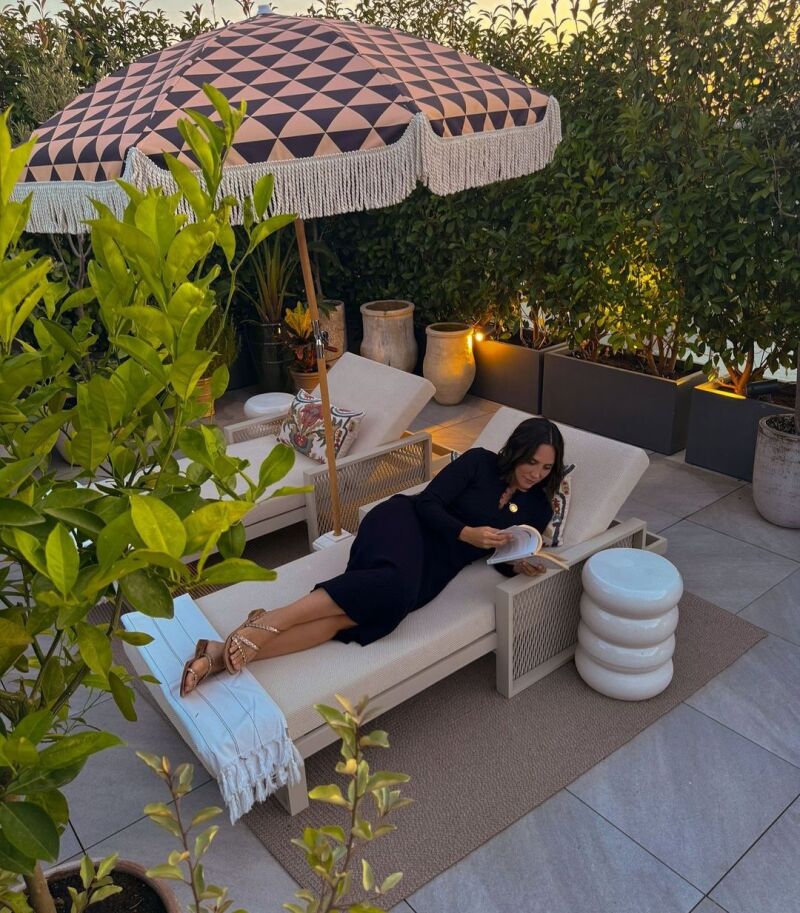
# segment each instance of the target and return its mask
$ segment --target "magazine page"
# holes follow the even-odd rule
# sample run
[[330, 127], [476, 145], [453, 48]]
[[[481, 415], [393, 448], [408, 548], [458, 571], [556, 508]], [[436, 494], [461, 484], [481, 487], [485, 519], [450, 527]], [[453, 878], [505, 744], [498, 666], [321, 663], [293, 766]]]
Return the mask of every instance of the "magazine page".
[[491, 556], [487, 560], [487, 564], [510, 563], [535, 555], [540, 549], [542, 542], [541, 534], [535, 528], [525, 525], [511, 526], [504, 531], [512, 534], [512, 539], [506, 544], [495, 549]]

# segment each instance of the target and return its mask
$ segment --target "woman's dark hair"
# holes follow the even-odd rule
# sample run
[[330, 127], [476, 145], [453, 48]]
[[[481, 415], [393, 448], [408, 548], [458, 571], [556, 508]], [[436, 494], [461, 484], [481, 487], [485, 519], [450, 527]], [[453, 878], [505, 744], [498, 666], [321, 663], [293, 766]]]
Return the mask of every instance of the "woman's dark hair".
[[514, 470], [519, 464], [530, 461], [541, 444], [551, 445], [556, 450], [552, 470], [543, 484], [549, 498], [554, 497], [562, 478], [564, 467], [564, 442], [560, 431], [554, 423], [543, 417], [533, 417], [522, 422], [512, 433], [498, 454], [498, 468], [502, 477], [509, 481]]

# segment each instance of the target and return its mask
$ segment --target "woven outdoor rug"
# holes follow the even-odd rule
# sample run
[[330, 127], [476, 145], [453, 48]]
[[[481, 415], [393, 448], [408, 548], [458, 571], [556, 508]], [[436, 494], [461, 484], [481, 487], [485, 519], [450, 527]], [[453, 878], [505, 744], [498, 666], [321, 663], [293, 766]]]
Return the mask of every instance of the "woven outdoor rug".
[[[494, 689], [494, 656], [488, 655], [374, 720], [368, 727], [387, 729], [391, 748], [374, 750], [367, 755], [372, 768], [406, 772], [412, 779], [402, 791], [415, 802], [392, 816], [399, 830], [368, 845], [365, 854], [380, 878], [401, 869], [405, 877], [381, 903], [388, 910], [604, 759], [708, 682], [766, 635], [760, 628], [690, 593], [681, 600], [673, 682], [663, 694], [644, 702], [622, 702], [603, 697], [584, 684], [571, 661], [509, 701]], [[293, 819], [272, 799], [249, 813], [243, 820], [294, 879], [305, 887], [317, 887], [300, 851], [289, 843], [307, 826], [347, 823], [343, 811], [317, 801]], [[306, 760], [308, 787], [345, 780], [334, 773], [339, 747], [335, 744]]]
[[[702, 687], [764, 637], [765, 631], [691, 593], [681, 599], [673, 681], [663, 694], [642, 703], [609, 700], [584, 684], [571, 661], [510, 700], [496, 693], [494, 655], [482, 658], [367, 724], [388, 731], [391, 748], [369, 751], [370, 768], [405, 772], [412, 777], [402, 792], [415, 802], [392, 816], [399, 830], [368, 845], [365, 854], [380, 878], [401, 869], [404, 879], [381, 902], [389, 909], [565, 787]], [[319, 801], [292, 818], [273, 799], [255, 808], [242, 819], [291, 876], [304, 887], [318, 888], [301, 852], [289, 842], [300, 835], [304, 827], [347, 823], [343, 811]], [[339, 758], [337, 745], [332, 745], [305, 761], [309, 787], [346, 780], [333, 771]], [[96, 609], [96, 623], [110, 616], [110, 605]], [[130, 668], [123, 651], [115, 644], [115, 660]], [[137, 683], [137, 691], [158, 710], [146, 687]], [[372, 813], [371, 800], [364, 807]]]

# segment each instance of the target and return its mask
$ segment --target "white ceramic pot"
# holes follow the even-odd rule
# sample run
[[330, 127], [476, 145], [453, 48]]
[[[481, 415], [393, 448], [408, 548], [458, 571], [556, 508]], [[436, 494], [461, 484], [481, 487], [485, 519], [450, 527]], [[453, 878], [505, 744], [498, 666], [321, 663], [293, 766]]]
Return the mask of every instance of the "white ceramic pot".
[[475, 364], [472, 343], [472, 329], [469, 325], [461, 323], [436, 323], [426, 327], [427, 344], [423, 367], [423, 375], [436, 386], [434, 397], [439, 404], [454, 405], [461, 401], [471, 386], [475, 377]]
[[361, 356], [411, 373], [415, 367], [418, 353], [418, 347], [414, 336], [413, 315], [415, 307], [413, 303], [402, 300], [383, 300], [364, 303], [360, 308], [363, 325], [363, 338], [360, 350]]
[[793, 416], [789, 414], [780, 414], [759, 419], [753, 473], [753, 500], [758, 511], [767, 520], [776, 525], [789, 528], [800, 528], [800, 435], [780, 429], [780, 425], [793, 426]]

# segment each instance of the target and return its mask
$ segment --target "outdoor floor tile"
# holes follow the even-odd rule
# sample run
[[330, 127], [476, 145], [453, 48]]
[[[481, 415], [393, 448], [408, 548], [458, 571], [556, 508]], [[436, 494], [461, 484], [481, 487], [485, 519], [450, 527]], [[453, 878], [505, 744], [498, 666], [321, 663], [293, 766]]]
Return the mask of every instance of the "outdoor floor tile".
[[800, 569], [783, 580], [749, 605], [739, 615], [770, 632], [800, 645]]
[[167, 756], [174, 766], [186, 760], [196, 764], [195, 786], [209, 781], [208, 775], [174, 728], [149, 704], [140, 697], [136, 700], [137, 722], [131, 723], [124, 720], [113, 701], [105, 701], [88, 713], [86, 718], [88, 725], [118, 734], [128, 744], [92, 755], [78, 777], [63, 789], [69, 803], [71, 820], [82, 843], [87, 847], [142, 817], [144, 807], [159, 790], [160, 782], [135, 754], [136, 749]]
[[691, 708], [682, 704], [574, 782], [568, 789], [644, 848], [703, 892], [709, 891], [796, 797], [800, 791], [800, 770]]
[[800, 843], [800, 800], [797, 800], [744, 856], [711, 893], [712, 898], [722, 905], [728, 913], [794, 913], [800, 905], [800, 866], [798, 862], [798, 847]]
[[686, 590], [702, 597], [731, 612], [738, 612], [800, 567], [798, 563], [685, 519], [669, 529], [667, 557], [682, 573]]
[[262, 566], [274, 569], [308, 554], [310, 550], [308, 539], [308, 530], [305, 522], [301, 522], [279, 529], [271, 533], [252, 539], [247, 542], [242, 556], [251, 560]]
[[659, 532], [679, 522], [683, 518], [669, 512], [629, 497], [618, 513], [616, 518], [620, 520], [634, 518], [645, 520], [649, 532]]
[[[295, 882], [269, 853], [244, 823], [230, 824], [227, 813], [223, 813], [194, 832], [199, 833], [211, 824], [218, 824], [221, 828], [204, 859], [207, 882], [228, 888], [233, 910], [244, 909], [256, 913], [281, 913], [283, 903], [294, 901]], [[177, 839], [148, 819], [142, 819], [112, 835], [90, 849], [93, 857], [101, 857], [118, 851], [121, 858], [129, 859], [150, 867], [166, 862], [170, 852], [177, 848]], [[188, 818], [207, 806], [224, 806], [216, 784], [212, 782], [193, 790], [182, 803], [182, 814]], [[152, 787], [147, 793], [149, 801], [166, 801], [168, 794], [162, 782], [152, 774]], [[168, 882], [187, 910], [190, 894], [186, 886], [174, 882]]]
[[703, 895], [570, 794], [562, 791], [406, 899], [416, 913], [518, 913], [663, 913], [689, 912]]
[[800, 561], [800, 529], [791, 529], [775, 525], [762, 518], [756, 509], [753, 501], [751, 488], [748, 484], [691, 516], [691, 521], [700, 524], [794, 560]]
[[725, 911], [713, 901], [706, 897], [698, 906], [691, 911], [691, 913], [728, 913]]
[[499, 405], [491, 401], [468, 395], [460, 403], [453, 405], [443, 405], [431, 399], [421, 411], [410, 425], [410, 430], [419, 430], [433, 425], [446, 426], [472, 419], [478, 416], [486, 414], [490, 415], [498, 409]]
[[677, 463], [662, 456], [653, 456], [648, 468], [631, 494], [634, 499], [681, 517], [686, 517], [727, 495], [743, 484], [739, 481], [707, 472], [701, 469]]
[[685, 701], [691, 706], [800, 768], [800, 647], [770, 635], [750, 649], [734, 663]]

